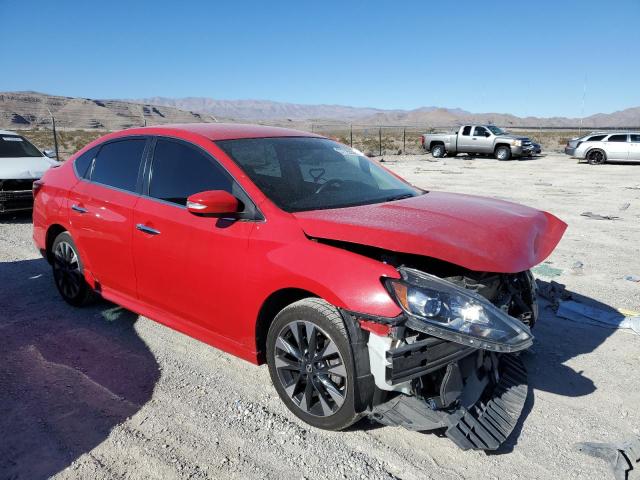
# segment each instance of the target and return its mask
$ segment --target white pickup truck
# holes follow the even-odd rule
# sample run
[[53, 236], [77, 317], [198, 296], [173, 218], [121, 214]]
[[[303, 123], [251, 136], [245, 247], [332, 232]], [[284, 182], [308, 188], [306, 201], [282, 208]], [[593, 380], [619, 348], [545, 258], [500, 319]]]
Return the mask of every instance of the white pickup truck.
[[42, 152], [22, 136], [10, 131], [0, 130], [0, 214], [5, 212], [32, 209], [33, 199], [32, 189], [34, 181], [41, 178], [45, 171], [60, 163], [46, 155], [53, 155], [48, 151]]
[[529, 138], [513, 136], [493, 125], [465, 125], [460, 127], [457, 133], [445, 134], [425, 134], [421, 136], [421, 142], [424, 149], [431, 152], [434, 157], [454, 156], [459, 153], [484, 154], [489, 154], [500, 160], [508, 160], [515, 157], [524, 157], [532, 155], [535, 151], [535, 147]]

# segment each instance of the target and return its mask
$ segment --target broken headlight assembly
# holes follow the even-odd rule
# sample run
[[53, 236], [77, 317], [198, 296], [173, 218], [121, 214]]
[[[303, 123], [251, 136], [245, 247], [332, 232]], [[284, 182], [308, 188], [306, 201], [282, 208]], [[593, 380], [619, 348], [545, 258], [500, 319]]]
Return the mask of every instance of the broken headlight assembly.
[[436, 337], [477, 348], [498, 352], [516, 352], [527, 348], [533, 343], [533, 337], [528, 327], [499, 308], [477, 293], [464, 289], [438, 277], [417, 270], [406, 268], [399, 268], [402, 279], [384, 279], [385, 283], [389, 291], [408, 317], [406, 325], [410, 328]]

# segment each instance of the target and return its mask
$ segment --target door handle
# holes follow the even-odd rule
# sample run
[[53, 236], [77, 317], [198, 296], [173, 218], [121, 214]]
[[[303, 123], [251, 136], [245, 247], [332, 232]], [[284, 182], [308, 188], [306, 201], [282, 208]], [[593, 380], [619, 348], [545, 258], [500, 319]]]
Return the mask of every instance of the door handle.
[[71, 209], [79, 213], [83, 214], [88, 212], [88, 210], [75, 204], [71, 206]]
[[159, 235], [161, 232], [153, 228], [147, 226], [143, 224], [137, 224], [136, 227], [139, 230], [145, 233], [147, 233], [151, 235]]

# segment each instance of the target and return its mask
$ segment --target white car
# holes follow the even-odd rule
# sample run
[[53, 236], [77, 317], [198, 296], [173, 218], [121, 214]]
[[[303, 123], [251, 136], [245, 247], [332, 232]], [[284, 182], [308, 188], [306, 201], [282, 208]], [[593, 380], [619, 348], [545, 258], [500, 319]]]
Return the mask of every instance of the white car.
[[0, 213], [21, 210], [28, 210], [32, 208], [33, 200], [32, 187], [35, 180], [40, 179], [49, 168], [60, 165], [59, 162], [47, 156], [27, 140], [15, 132], [0, 130]]
[[565, 148], [565, 153], [575, 158], [581, 159], [585, 159], [591, 164], [601, 164], [608, 161], [621, 162], [640, 162], [640, 132], [595, 132], [585, 136], [570, 140]]

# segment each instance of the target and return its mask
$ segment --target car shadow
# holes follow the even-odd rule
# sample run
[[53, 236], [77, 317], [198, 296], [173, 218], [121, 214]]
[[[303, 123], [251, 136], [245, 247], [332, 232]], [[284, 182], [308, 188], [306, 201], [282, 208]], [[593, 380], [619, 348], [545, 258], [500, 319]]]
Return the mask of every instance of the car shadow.
[[136, 314], [104, 301], [85, 308], [72, 308], [60, 298], [54, 286], [48, 263], [43, 259], [0, 262], [0, 380], [0, 464], [2, 478], [48, 478], [70, 465], [73, 461], [105, 440], [113, 428], [137, 412], [151, 397], [161, 372], [155, 357], [135, 331]]
[[[577, 356], [591, 353], [613, 334], [616, 329], [592, 324], [572, 321], [557, 316], [550, 301], [543, 299], [539, 299], [540, 316], [533, 330], [535, 338], [534, 346], [521, 355], [528, 372], [529, 390], [523, 411], [513, 432], [500, 448], [491, 454], [511, 453], [516, 445], [524, 424], [535, 403], [535, 391], [543, 391], [567, 397], [578, 397], [592, 394], [597, 388], [594, 382], [581, 371], [575, 370], [566, 363]], [[616, 309], [599, 301], [570, 291], [565, 292], [572, 300], [609, 313], [617, 313]], [[538, 284], [541, 289], [549, 289], [549, 283], [538, 279]]]
[[0, 213], [0, 224], [28, 224], [32, 223], [32, 211], [28, 210], [29, 211], [6, 212]]

